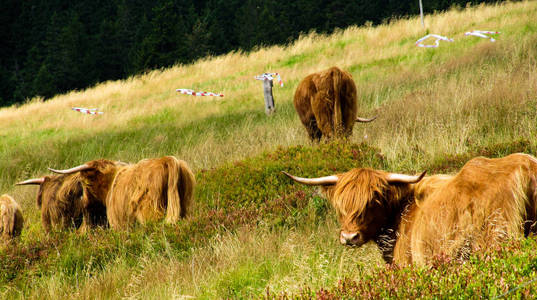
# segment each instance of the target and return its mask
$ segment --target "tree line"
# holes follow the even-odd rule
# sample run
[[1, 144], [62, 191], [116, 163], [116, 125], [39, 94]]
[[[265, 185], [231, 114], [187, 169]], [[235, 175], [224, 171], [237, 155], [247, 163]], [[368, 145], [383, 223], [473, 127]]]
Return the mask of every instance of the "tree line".
[[[0, 17], [0, 107], [24, 101], [35, 96], [50, 98], [56, 94], [75, 89], [81, 89], [103, 81], [120, 79], [152, 69], [166, 67], [179, 63], [188, 63], [205, 56], [223, 54], [233, 50], [248, 51], [255, 47], [289, 43], [298, 37], [300, 33], [313, 31], [326, 33], [355, 24], [361, 25], [368, 21], [375, 25], [389, 18], [419, 14], [419, 0], [408, 1], [392, 0], [292, 0], [184, 0], [180, 1], [164, 0], [149, 1], [139, 0], [88, 0], [72, 1], [50, 0], [2, 0]], [[447, 9], [454, 5], [467, 6], [468, 0], [423, 0], [425, 13]], [[499, 1], [474, 1], [473, 4]]]

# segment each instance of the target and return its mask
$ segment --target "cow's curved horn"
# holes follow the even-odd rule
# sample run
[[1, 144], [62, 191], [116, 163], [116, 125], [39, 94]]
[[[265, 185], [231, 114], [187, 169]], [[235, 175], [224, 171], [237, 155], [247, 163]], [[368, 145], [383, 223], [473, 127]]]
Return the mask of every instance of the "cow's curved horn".
[[339, 178], [335, 175], [328, 176], [316, 178], [305, 178], [294, 176], [284, 171], [281, 172], [295, 181], [306, 185], [332, 185], [337, 183], [338, 179]]
[[42, 177], [40, 178], [36, 178], [30, 179], [16, 183], [15, 185], [30, 185], [34, 184], [35, 185], [39, 185], [44, 183], [45, 179], [46, 178]]
[[371, 118], [365, 118], [357, 117], [355, 121], [358, 122], [369, 122], [373, 121], [378, 117], [376, 116], [375, 116]]
[[50, 168], [47, 169], [50, 170], [52, 172], [60, 174], [71, 174], [73, 173], [83, 171], [91, 168], [93, 168], [86, 164], [84, 164], [70, 169], [62, 170], [58, 170]]
[[410, 184], [419, 182], [425, 175], [427, 171], [425, 171], [420, 174], [421, 175], [415, 176], [408, 175], [402, 174], [390, 173], [387, 178], [388, 183], [408, 183]]

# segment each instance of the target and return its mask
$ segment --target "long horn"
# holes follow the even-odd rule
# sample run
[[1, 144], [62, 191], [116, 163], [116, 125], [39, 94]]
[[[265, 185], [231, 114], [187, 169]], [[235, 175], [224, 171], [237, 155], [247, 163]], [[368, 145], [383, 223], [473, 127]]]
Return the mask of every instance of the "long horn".
[[38, 178], [30, 179], [16, 183], [15, 185], [30, 185], [34, 184], [35, 185], [39, 185], [44, 183], [45, 179], [44, 177], [40, 177], [42, 178]]
[[414, 176], [402, 174], [391, 173], [389, 174], [387, 179], [388, 183], [408, 183], [410, 184], [419, 182], [425, 175], [427, 171], [423, 171], [419, 176]]
[[70, 169], [62, 170], [58, 170], [50, 168], [47, 169], [55, 173], [62, 174], [70, 174], [93, 168], [86, 164], [84, 164]]
[[376, 116], [373, 117], [368, 119], [369, 118], [365, 118], [357, 117], [355, 121], [358, 122], [370, 122], [376, 119], [378, 117]]
[[284, 171], [281, 172], [295, 181], [306, 185], [329, 185], [336, 184], [338, 179], [339, 178], [335, 175], [328, 176], [316, 178], [307, 178], [297, 177], [290, 174]]

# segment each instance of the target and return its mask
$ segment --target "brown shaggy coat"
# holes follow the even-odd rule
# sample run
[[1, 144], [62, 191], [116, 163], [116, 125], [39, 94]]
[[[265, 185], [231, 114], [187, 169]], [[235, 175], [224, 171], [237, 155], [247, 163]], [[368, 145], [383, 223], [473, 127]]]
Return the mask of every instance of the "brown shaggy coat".
[[[84, 190], [83, 202], [85, 207], [91, 206], [102, 205], [106, 207], [106, 213], [108, 221], [111, 227], [117, 229], [124, 228], [135, 222], [144, 223], [148, 221], [155, 221], [164, 218], [169, 223], [174, 223], [181, 217], [185, 217], [191, 205], [195, 183], [195, 178], [187, 163], [172, 156], [167, 156], [162, 158], [142, 160], [136, 164], [126, 164], [107, 160], [97, 160], [86, 163], [88, 167], [79, 173], [82, 178]], [[91, 212], [85, 211], [84, 220], [92, 218]]]
[[343, 71], [336, 67], [332, 67], [326, 70], [308, 75], [299, 83], [294, 96], [294, 105], [302, 123], [305, 127], [312, 141], [313, 140], [320, 140], [322, 136], [329, 138], [333, 136], [342, 137], [350, 136], [356, 119], [357, 111], [357, 90], [351, 75], [347, 72]]
[[414, 184], [404, 183], [388, 183], [388, 172], [369, 169], [354, 169], [342, 174], [338, 174], [336, 184], [323, 187], [323, 191], [336, 209], [341, 225], [341, 242], [352, 245], [359, 246], [369, 241], [375, 241], [381, 250], [386, 261], [402, 265], [409, 264], [429, 264], [436, 256], [446, 256], [454, 258], [467, 258], [472, 251], [495, 247], [507, 238], [515, 238], [537, 233], [537, 160], [532, 156], [518, 153], [503, 158], [491, 159], [480, 157], [469, 160], [458, 173], [452, 176], [446, 175], [429, 176]]
[[0, 234], [2, 239], [7, 240], [20, 235], [22, 231], [24, 221], [21, 208], [15, 200], [10, 196], [6, 194], [0, 196]]

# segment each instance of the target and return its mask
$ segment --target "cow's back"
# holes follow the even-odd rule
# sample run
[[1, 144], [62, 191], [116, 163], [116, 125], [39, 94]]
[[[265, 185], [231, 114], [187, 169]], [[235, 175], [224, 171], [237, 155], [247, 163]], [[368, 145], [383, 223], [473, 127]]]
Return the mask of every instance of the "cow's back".
[[107, 214], [110, 225], [114, 228], [122, 228], [135, 221], [142, 223], [160, 220], [165, 216], [168, 203], [168, 194], [167, 196], [169, 169], [169, 161], [173, 157], [161, 157], [163, 158], [147, 159], [143, 160], [135, 164], [122, 167], [118, 172], [112, 184], [106, 201], [107, 205]]
[[305, 127], [312, 140], [317, 140], [324, 136], [329, 138], [334, 135], [339, 136], [349, 136], [352, 132], [357, 113], [357, 95], [356, 86], [350, 74], [336, 67], [332, 67], [326, 70], [308, 75], [299, 84], [295, 92], [294, 99], [294, 105], [297, 112], [302, 123]]
[[500, 243], [507, 237], [520, 236], [524, 220], [528, 217], [526, 210], [529, 203], [535, 203], [534, 195], [535, 191], [535, 174], [537, 174], [537, 164], [534, 158], [525, 154], [513, 154], [499, 159], [477, 158], [471, 160], [446, 184], [432, 193], [416, 207], [416, 211], [411, 220], [410, 244], [413, 263], [423, 264], [429, 262], [434, 256], [446, 254], [452, 257], [467, 257], [472, 251], [491, 247]]

